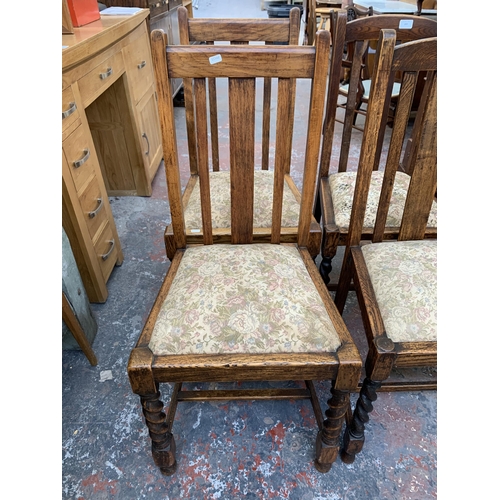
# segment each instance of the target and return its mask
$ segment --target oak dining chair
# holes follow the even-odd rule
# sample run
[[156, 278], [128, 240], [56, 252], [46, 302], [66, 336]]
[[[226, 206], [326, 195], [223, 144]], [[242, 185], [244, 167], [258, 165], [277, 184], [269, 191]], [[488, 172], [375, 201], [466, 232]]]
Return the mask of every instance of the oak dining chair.
[[[435, 194], [437, 186], [437, 37], [407, 42], [396, 46], [397, 34], [395, 30], [383, 29], [380, 34], [372, 83], [372, 91], [362, 144], [343, 263], [335, 298], [335, 302], [340, 312], [344, 311], [350, 284], [353, 279], [369, 351], [364, 362], [365, 376], [355, 408], [344, 434], [342, 460], [351, 464], [364, 445], [364, 433], [379, 390], [394, 368], [435, 367], [437, 363], [437, 238], [430, 239], [428, 232], [429, 219], [435, 215]], [[385, 113], [390, 104], [390, 94], [387, 90], [398, 72], [402, 73], [401, 92], [389, 145], [387, 162], [381, 178], [373, 227], [368, 237], [364, 235], [365, 216], [371, 209], [372, 174], [376, 165], [376, 145], [379, 128], [384, 126]], [[399, 164], [406, 147], [411, 147], [414, 158], [412, 175], [408, 177], [407, 193], [396, 223], [391, 212], [391, 198], [398, 197], [397, 182]], [[425, 88], [417, 110], [416, 126], [411, 131], [412, 143], [406, 141], [406, 133], [419, 76], [425, 73]], [[395, 232], [393, 241], [386, 241], [385, 234], [388, 225]], [[428, 388], [436, 389], [437, 379], [428, 381]], [[405, 390], [405, 381], [399, 389]]]
[[[133, 392], [139, 395], [145, 421], [151, 438], [153, 460], [164, 475], [174, 474], [177, 464], [173, 425], [178, 403], [211, 399], [310, 399], [318, 425], [314, 462], [317, 471], [327, 472], [336, 460], [350, 393], [356, 390], [361, 372], [361, 360], [357, 349], [321, 278], [309, 251], [310, 229], [328, 73], [329, 33], [321, 30], [317, 35], [315, 46], [234, 45], [220, 46], [169, 46], [163, 32], [156, 30], [151, 34], [169, 202], [171, 210], [175, 253], [138, 341], [129, 358], [128, 373]], [[256, 78], [277, 78], [277, 137], [272, 205], [271, 239], [265, 243], [254, 237], [255, 185], [255, 148]], [[231, 223], [228, 241], [220, 242], [212, 222], [213, 202], [210, 186], [207, 93], [209, 78], [226, 79], [229, 91], [230, 185], [230, 203]], [[203, 239], [191, 243], [185, 222], [181, 189], [179, 159], [185, 144], [176, 140], [176, 128], [169, 78], [192, 79], [196, 131]], [[310, 81], [308, 119], [297, 237], [296, 243], [283, 243], [281, 217], [286, 180], [287, 135], [296, 104], [290, 97], [295, 78]], [[331, 398], [326, 401], [327, 409], [323, 417], [314, 386], [314, 380], [331, 380]], [[302, 388], [254, 388], [254, 381], [291, 381], [302, 381]], [[164, 409], [161, 392], [171, 390], [169, 409]], [[235, 389], [221, 389], [218, 384], [237, 382]], [[191, 387], [192, 382], [208, 384], [208, 389]]]

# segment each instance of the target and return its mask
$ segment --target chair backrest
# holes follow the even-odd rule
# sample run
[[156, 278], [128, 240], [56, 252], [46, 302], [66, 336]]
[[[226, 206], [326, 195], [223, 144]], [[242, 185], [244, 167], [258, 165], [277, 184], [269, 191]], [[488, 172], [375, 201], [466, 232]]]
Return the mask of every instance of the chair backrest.
[[[178, 10], [180, 45], [188, 45], [192, 43], [216, 44], [227, 43], [238, 45], [253, 42], [261, 42], [268, 44], [298, 45], [300, 29], [300, 9], [296, 7], [290, 10], [289, 18], [250, 19], [244, 18], [189, 18], [187, 10], [182, 6]], [[271, 78], [265, 78], [263, 82], [263, 91], [262, 104], [263, 108], [262, 123], [262, 160], [261, 169], [269, 170], [271, 104], [272, 82]], [[196, 137], [191, 83], [189, 79], [183, 81], [186, 116], [187, 133], [191, 174], [198, 174], [196, 147]], [[210, 111], [211, 164], [214, 172], [220, 169], [218, 129], [217, 89], [215, 77], [208, 80]], [[295, 88], [294, 84], [289, 98], [294, 99]]]
[[206, 84], [209, 78], [227, 79], [228, 90], [231, 211], [231, 243], [236, 244], [251, 243], [253, 238], [253, 217], [255, 146], [256, 78], [277, 78], [276, 146], [272, 211], [271, 243], [280, 243], [284, 177], [287, 167], [287, 136], [294, 118], [294, 103], [289, 97], [296, 78], [311, 80], [308, 124], [297, 238], [299, 247], [307, 247], [315, 189], [328, 72], [330, 37], [327, 31], [317, 33], [316, 46], [239, 45], [213, 46], [207, 45], [169, 46], [162, 30], [154, 30], [151, 35], [152, 51], [156, 79], [163, 148], [169, 199], [176, 249], [186, 248], [187, 243], [181, 194], [181, 184], [173, 107], [170, 90], [170, 78], [192, 79], [194, 103], [203, 235], [203, 244], [212, 244], [217, 241], [212, 225], [209, 179], [209, 157]]
[[[394, 181], [400, 158], [404, 152], [405, 144], [413, 149], [415, 160], [399, 229], [398, 240], [416, 240], [424, 238], [437, 184], [437, 37], [408, 42], [396, 46], [397, 35], [395, 31], [383, 29], [380, 34], [371, 89], [372, 95], [368, 105], [367, 116], [362, 144], [347, 242], [348, 246], [360, 244], [372, 172], [376, 162], [376, 145], [379, 128], [384, 126], [384, 118], [387, 108], [390, 104], [390, 89], [397, 72], [403, 73], [400, 95], [389, 145], [388, 155], [384, 170], [384, 175], [372, 239], [373, 242], [380, 242], [383, 238]], [[406, 136], [414, 94], [420, 73], [425, 73], [425, 85], [423, 95], [420, 101], [412, 131], [412, 140], [409, 146]]]
[[[382, 29], [393, 29], [396, 33], [396, 40], [402, 43], [415, 40], [437, 36], [437, 22], [423, 17], [407, 15], [380, 15], [360, 18], [347, 23], [347, 13], [343, 11], [331, 12], [332, 60], [326, 110], [320, 168], [320, 177], [326, 177], [330, 171], [332, 150], [335, 126], [335, 119], [340, 82], [342, 78], [342, 68], [345, 45], [352, 45], [352, 58], [348, 63], [350, 70], [349, 92], [347, 98], [342, 135], [338, 160], [338, 172], [345, 172], [347, 168], [356, 102], [362, 70], [369, 44], [373, 41], [377, 41]], [[380, 157], [386, 127], [383, 125], [378, 132], [377, 159]], [[373, 167], [378, 170], [378, 161]], [[386, 120], [389, 109], [386, 109]]]

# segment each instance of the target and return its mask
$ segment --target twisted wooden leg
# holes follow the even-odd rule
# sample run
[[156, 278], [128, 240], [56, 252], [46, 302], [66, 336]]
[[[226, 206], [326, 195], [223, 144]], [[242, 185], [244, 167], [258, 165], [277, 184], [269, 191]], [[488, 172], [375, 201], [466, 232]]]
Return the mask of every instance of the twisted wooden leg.
[[162, 474], [167, 475], [172, 475], [175, 471], [177, 467], [177, 463], [175, 457], [176, 448], [174, 439], [167, 421], [166, 415], [163, 410], [163, 403], [160, 399], [160, 392], [147, 395], [140, 395], [143, 412], [152, 442], [152, 454], [155, 464], [159, 467]]
[[329, 275], [332, 270], [332, 258], [323, 257], [319, 269], [321, 277], [322, 277], [325, 284], [328, 285], [330, 281], [330, 279]]
[[369, 420], [369, 414], [373, 409], [373, 403], [377, 398], [376, 390], [380, 388], [382, 382], [375, 382], [365, 377], [350, 424], [345, 430], [343, 440], [343, 447], [341, 451], [341, 460], [345, 463], [352, 464], [355, 459], [355, 455], [361, 451], [363, 447], [365, 439], [364, 435], [365, 425]]
[[329, 407], [325, 413], [327, 418], [323, 423], [323, 428], [318, 432], [316, 443], [316, 457], [314, 463], [316, 469], [320, 472], [325, 473], [330, 470], [337, 457], [340, 446], [340, 434], [349, 402], [349, 392], [334, 389], [333, 384], [331, 389], [332, 397], [327, 402]]

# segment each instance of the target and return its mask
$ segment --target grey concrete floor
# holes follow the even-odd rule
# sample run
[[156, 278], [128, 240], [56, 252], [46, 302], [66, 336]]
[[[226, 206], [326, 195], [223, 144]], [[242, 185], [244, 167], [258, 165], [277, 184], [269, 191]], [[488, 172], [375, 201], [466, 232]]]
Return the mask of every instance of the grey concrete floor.
[[[308, 401], [181, 403], [178, 408], [173, 430], [177, 445], [178, 470], [173, 477], [163, 477], [152, 461], [149, 437], [143, 419], [138, 397], [131, 392], [126, 370], [128, 357], [137, 340], [169, 265], [163, 243], [163, 232], [170, 217], [164, 170], [162, 164], [153, 182], [153, 194], [150, 198], [132, 197], [114, 197], [110, 200], [125, 258], [122, 266], [115, 268], [108, 282], [109, 297], [106, 303], [91, 305], [99, 327], [93, 346], [99, 362], [95, 368], [91, 366], [81, 351], [64, 350], [62, 354], [62, 499], [179, 499], [283, 498], [307, 500], [367, 499], [428, 499], [437, 497], [437, 391], [381, 392], [367, 428], [365, 447], [353, 465], [343, 464], [339, 459], [328, 474], [318, 473], [313, 465], [316, 429], [312, 410]], [[194, 10], [195, 17], [266, 17], [268, 13], [260, 10], [260, 0], [199, 0], [199, 8]], [[344, 318], [362, 353], [366, 352], [362, 323], [355, 295], [350, 293]], [[179, 142], [185, 141], [184, 108], [175, 108]], [[329, 395], [329, 381], [318, 381], [316, 386], [323, 410]], [[167, 406], [171, 387], [165, 383], [161, 388]], [[189, 174], [185, 157], [182, 166], [184, 187]], [[291, 170], [297, 182], [301, 182], [298, 162]], [[296, 131], [300, 135], [300, 116]], [[293, 158], [301, 158], [299, 149]]]

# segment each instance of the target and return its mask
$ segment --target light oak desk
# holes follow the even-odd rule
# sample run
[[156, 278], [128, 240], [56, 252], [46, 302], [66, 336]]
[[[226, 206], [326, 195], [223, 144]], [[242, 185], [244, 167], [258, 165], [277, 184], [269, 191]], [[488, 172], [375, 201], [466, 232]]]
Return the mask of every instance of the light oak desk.
[[68, 236], [90, 302], [105, 302], [108, 295], [106, 283], [115, 265], [122, 264], [123, 254], [107, 195], [128, 195], [151, 196], [151, 183], [162, 158], [161, 140], [149, 38], [146, 21], [150, 9], [143, 9], [133, 16], [102, 16], [100, 20], [75, 29], [75, 34], [62, 36], [62, 212], [63, 226]]

